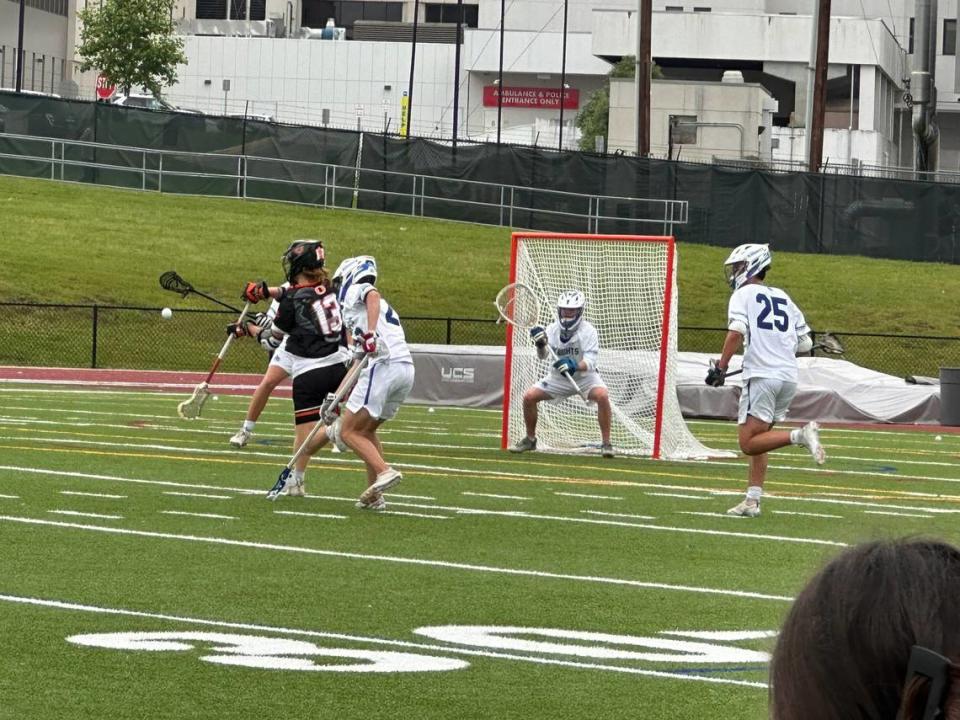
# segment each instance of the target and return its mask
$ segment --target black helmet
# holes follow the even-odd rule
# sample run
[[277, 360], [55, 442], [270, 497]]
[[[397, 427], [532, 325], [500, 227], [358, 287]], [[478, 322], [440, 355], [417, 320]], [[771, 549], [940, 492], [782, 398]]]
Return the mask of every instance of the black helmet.
[[296, 276], [304, 271], [323, 268], [325, 257], [323, 243], [317, 240], [297, 240], [292, 242], [282, 256], [283, 267], [287, 281], [293, 283]]

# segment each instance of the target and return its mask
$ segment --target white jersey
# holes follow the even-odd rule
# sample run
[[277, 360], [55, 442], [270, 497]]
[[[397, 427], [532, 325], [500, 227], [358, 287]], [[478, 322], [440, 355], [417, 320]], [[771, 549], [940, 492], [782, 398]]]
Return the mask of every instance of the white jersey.
[[[555, 321], [546, 328], [547, 342], [559, 358], [570, 357], [578, 362], [582, 360], [586, 362], [587, 370], [578, 372], [596, 372], [600, 349], [598, 334], [594, 326], [586, 320], [582, 320], [577, 329], [567, 342], [561, 342], [561, 330], [559, 322]], [[556, 368], [551, 368], [551, 374], [561, 379], [562, 375]]]
[[[379, 317], [375, 331], [379, 336], [378, 344], [386, 348], [388, 361], [412, 363], [412, 357], [405, 339], [405, 335], [398, 316], [381, 294]], [[369, 292], [376, 289], [372, 284], [364, 283], [348, 287], [345, 293], [341, 293], [340, 303], [342, 316], [349, 332], [353, 333], [354, 329], [359, 328], [365, 333], [369, 331], [367, 319], [366, 298]]]
[[[273, 299], [266, 313], [271, 322], [275, 319], [279, 308], [279, 300]], [[288, 336], [285, 334], [280, 344], [277, 349], [279, 351], [285, 351], [286, 342]], [[290, 288], [290, 282], [284, 282], [280, 287], [285, 288]]]
[[734, 292], [729, 301], [728, 318], [728, 327], [741, 323], [748, 328], [744, 338], [745, 348], [743, 363], [743, 380], [754, 378], [776, 379], [796, 383], [798, 378], [796, 354], [799, 338], [810, 332], [802, 313], [783, 290], [756, 283], [748, 283]]

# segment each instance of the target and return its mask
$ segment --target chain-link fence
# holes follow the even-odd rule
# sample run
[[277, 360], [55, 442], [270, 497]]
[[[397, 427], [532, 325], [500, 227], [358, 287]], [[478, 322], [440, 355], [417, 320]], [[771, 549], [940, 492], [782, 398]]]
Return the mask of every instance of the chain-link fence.
[[[220, 347], [226, 326], [236, 318], [227, 310], [176, 309], [171, 320], [161, 320], [159, 307], [1, 303], [5, 342], [0, 343], [0, 365], [10, 365], [206, 371]], [[836, 332], [845, 348], [845, 358], [856, 364], [897, 376], [938, 376], [940, 366], [960, 367], [960, 338]], [[408, 342], [465, 345], [499, 345], [504, 343], [505, 328], [493, 319], [459, 318], [402, 317]], [[679, 327], [678, 346], [681, 351], [719, 353], [726, 332], [724, 328]], [[242, 341], [231, 350], [226, 367], [233, 372], [259, 372], [264, 368], [265, 354], [256, 342]]]

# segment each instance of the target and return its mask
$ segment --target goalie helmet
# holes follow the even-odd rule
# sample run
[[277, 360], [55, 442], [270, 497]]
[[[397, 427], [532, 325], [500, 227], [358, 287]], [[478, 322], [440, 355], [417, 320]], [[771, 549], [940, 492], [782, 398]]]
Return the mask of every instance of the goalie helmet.
[[341, 302], [344, 300], [347, 291], [351, 286], [364, 282], [375, 284], [378, 275], [375, 257], [364, 255], [346, 259], [340, 263], [332, 278], [333, 287], [336, 291]]
[[772, 255], [768, 244], [757, 244], [747, 243], [736, 247], [727, 258], [724, 264], [725, 277], [732, 290], [738, 289], [765, 269], [771, 266], [772, 260]]
[[325, 256], [323, 242], [316, 240], [297, 240], [292, 242], [282, 256], [283, 268], [287, 282], [294, 283], [295, 276], [305, 271], [323, 268]]
[[577, 329], [582, 321], [585, 304], [585, 296], [578, 290], [567, 290], [560, 294], [557, 303], [557, 314], [562, 338], [569, 338]]

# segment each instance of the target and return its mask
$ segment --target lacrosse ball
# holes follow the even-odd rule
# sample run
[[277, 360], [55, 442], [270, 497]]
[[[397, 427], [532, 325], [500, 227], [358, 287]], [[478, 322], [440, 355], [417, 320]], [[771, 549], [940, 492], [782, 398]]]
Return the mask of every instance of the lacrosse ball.
[[161, 310], [161, 317], [166, 320], [172, 318], [173, 312], [169, 307], [166, 307]]
[[935, 435], [935, 441], [940, 441], [942, 440], [942, 436], [941, 435], [937, 435], [936, 437]]
[[217, 401], [218, 401], [219, 397], [215, 395], [213, 397], [212, 395], [212, 400]]
[[435, 409], [433, 407], [429, 407], [427, 411], [429, 412], [427, 413], [431, 413], [435, 412]]

